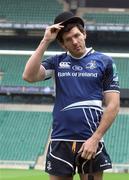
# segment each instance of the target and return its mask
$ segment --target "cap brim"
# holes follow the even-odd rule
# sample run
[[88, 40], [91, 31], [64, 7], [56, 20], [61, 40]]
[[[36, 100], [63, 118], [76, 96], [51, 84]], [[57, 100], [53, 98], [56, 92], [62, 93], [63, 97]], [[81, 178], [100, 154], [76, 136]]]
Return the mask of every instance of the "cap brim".
[[61, 24], [64, 25], [71, 23], [78, 23], [82, 25], [84, 28], [84, 22], [81, 18], [77, 17], [73, 17], [69, 19], [67, 19], [67, 20], [62, 22]]

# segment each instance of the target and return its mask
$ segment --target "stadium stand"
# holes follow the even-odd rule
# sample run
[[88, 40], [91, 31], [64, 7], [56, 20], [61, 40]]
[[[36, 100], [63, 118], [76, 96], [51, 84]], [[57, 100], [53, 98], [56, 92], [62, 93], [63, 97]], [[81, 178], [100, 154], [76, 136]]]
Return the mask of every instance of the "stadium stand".
[[[14, 109], [10, 110], [5, 108], [5, 110], [0, 110], [0, 163], [11, 161], [25, 162], [32, 161], [33, 166], [40, 155], [44, 155], [46, 146], [51, 128], [52, 121], [51, 114], [47, 109], [43, 112], [34, 110], [35, 111], [28, 111]], [[0, 49], [12, 50], [34, 50], [42, 38], [44, 29], [41, 27], [40, 32], [34, 29], [38, 25], [46, 24], [47, 25], [53, 23], [53, 19], [56, 15], [64, 10], [62, 1], [71, 2], [67, 0], [26, 0], [4, 0], [0, 0], [0, 22], [4, 23], [0, 27]], [[84, 12], [80, 7], [80, 11], [75, 11], [85, 19], [87, 24], [100, 25], [108, 25], [105, 27], [110, 27], [110, 25], [122, 25], [123, 28], [120, 33], [118, 28], [118, 30], [110, 28], [102, 31], [95, 28], [91, 29], [87, 27], [87, 38], [91, 38], [92, 43], [95, 42], [95, 49], [105, 52], [116, 52], [129, 53], [129, 44], [128, 39], [129, 37], [128, 28], [126, 33], [124, 28], [129, 25], [129, 11], [123, 12], [109, 12], [96, 8], [96, 11], [91, 10], [83, 7]], [[122, 166], [127, 165], [129, 170], [129, 143], [128, 139], [129, 133], [129, 113], [127, 109], [118, 115], [115, 122], [109, 131], [105, 136], [104, 139], [114, 164], [118, 164]], [[22, 80], [22, 73], [26, 62], [29, 57], [28, 55], [4, 55], [0, 54], [0, 91], [2, 87], [24, 87], [29, 87], [39, 88], [42, 87], [53, 87], [53, 83], [52, 79], [47, 81], [30, 84]], [[29, 98], [33, 100], [33, 103], [46, 103], [40, 99], [43, 95], [43, 92], [39, 92], [37, 88], [34, 94], [29, 94], [30, 90], [25, 94], [20, 93], [18, 97], [15, 96], [19, 104], [15, 104], [14, 96], [12, 97], [10, 91], [5, 94], [0, 93], [0, 103], [10, 103], [10, 107], [14, 103], [18, 108], [21, 104], [27, 109], [26, 103], [30, 102]], [[113, 57], [117, 66], [121, 88], [126, 91], [126, 106], [129, 107], [129, 75], [128, 71], [129, 67], [129, 58]], [[49, 50], [60, 51], [58, 44], [54, 43]], [[31, 23], [36, 25], [29, 29], [26, 28], [25, 24], [31, 24]], [[39, 99], [35, 100], [37, 93], [41, 93]], [[19, 23], [19, 26], [15, 27], [14, 23]], [[46, 100], [47, 103], [52, 101]], [[15, 93], [14, 89], [12, 93]], [[23, 98], [25, 103], [23, 104]], [[47, 95], [44, 97], [48, 98]], [[79, 0], [80, 3], [83, 2]]]
[[19, 23], [47, 23], [45, 24], [52, 23], [53, 21], [53, 19], [58, 13], [63, 11], [63, 5], [56, 0], [52, 1], [45, 0], [41, 1], [43, 0], [34, 1], [36, 0], [21, 0], [23, 1], [17, 0], [8, 1], [10, 0], [3, 0], [5, 1], [0, 0], [0, 5], [1, 3], [0, 10], [0, 19], [6, 22]]
[[41, 87], [45, 86], [45, 87], [49, 86], [49, 87], [53, 86], [53, 83], [51, 78], [50, 80], [43, 82], [37, 82], [32, 84], [28, 83], [22, 79], [22, 75], [27, 59], [28, 61], [29, 56], [21, 55], [0, 55], [0, 66], [2, 74], [1, 83], [2, 86], [36, 86]]
[[49, 135], [52, 121], [51, 120], [51, 113], [49, 112], [35, 112], [13, 111], [9, 111], [0, 111], [0, 140], [1, 147], [0, 150], [0, 160], [2, 161], [6, 160], [25, 161], [31, 161], [35, 162], [37, 160], [38, 156], [42, 154], [44, 152]]
[[129, 162], [129, 145], [128, 141], [129, 133], [129, 114], [119, 114], [119, 116], [117, 117], [115, 122], [105, 136], [105, 142], [107, 146], [107, 148], [110, 154], [111, 154], [112, 160], [114, 164], [128, 164]]
[[129, 62], [128, 58], [114, 58], [117, 68], [119, 76], [119, 80], [120, 86], [121, 88], [126, 89], [126, 88], [129, 89], [129, 73], [128, 72]]
[[95, 13], [91, 12], [93, 13], [85, 13], [83, 16], [83, 18], [87, 21], [85, 22], [89, 23], [87, 22], [96, 23], [101, 24], [99, 23], [106, 24], [129, 24], [129, 13], [101, 13], [97, 12], [99, 13]]

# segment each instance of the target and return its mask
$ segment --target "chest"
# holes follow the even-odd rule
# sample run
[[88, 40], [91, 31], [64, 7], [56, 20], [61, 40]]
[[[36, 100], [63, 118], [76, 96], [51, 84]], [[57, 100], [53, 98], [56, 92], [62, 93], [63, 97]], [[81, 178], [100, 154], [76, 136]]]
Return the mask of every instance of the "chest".
[[78, 61], [63, 61], [59, 62], [56, 68], [55, 73], [57, 79], [61, 81], [66, 81], [70, 82], [79, 81], [80, 83], [85, 81], [87, 82], [91, 82], [95, 81], [102, 80], [104, 73], [104, 68], [102, 63], [94, 59], [92, 60], [84, 61], [86, 60], [81, 61], [77, 60]]

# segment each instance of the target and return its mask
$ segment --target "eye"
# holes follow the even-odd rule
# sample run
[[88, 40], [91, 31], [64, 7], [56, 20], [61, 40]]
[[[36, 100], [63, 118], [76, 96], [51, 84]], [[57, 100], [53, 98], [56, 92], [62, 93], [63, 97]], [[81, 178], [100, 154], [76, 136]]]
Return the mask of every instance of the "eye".
[[81, 35], [78, 33], [73, 36], [76, 38], [77, 38]]
[[71, 38], [66, 38], [65, 40], [66, 42], [70, 42], [71, 40]]

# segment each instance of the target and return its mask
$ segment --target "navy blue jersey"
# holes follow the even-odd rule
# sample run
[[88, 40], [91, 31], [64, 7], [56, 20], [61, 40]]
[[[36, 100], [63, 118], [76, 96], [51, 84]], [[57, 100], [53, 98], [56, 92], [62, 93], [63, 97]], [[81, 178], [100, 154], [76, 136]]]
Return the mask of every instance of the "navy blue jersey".
[[51, 57], [42, 62], [42, 64], [46, 70], [46, 80], [49, 76], [50, 72], [53, 72], [55, 77], [56, 90], [56, 94], [55, 105], [53, 111], [53, 121], [52, 134], [51, 136], [52, 140], [60, 140], [73, 141], [71, 140], [83, 141], [89, 138], [94, 132], [99, 125], [103, 111], [102, 106], [102, 102], [104, 93], [111, 91], [119, 92], [119, 87], [118, 78], [117, 74], [116, 67], [111, 57], [109, 57], [101, 53], [97, 52], [91, 49], [87, 53], [80, 58], [76, 58], [67, 53], [63, 53], [63, 54]]

